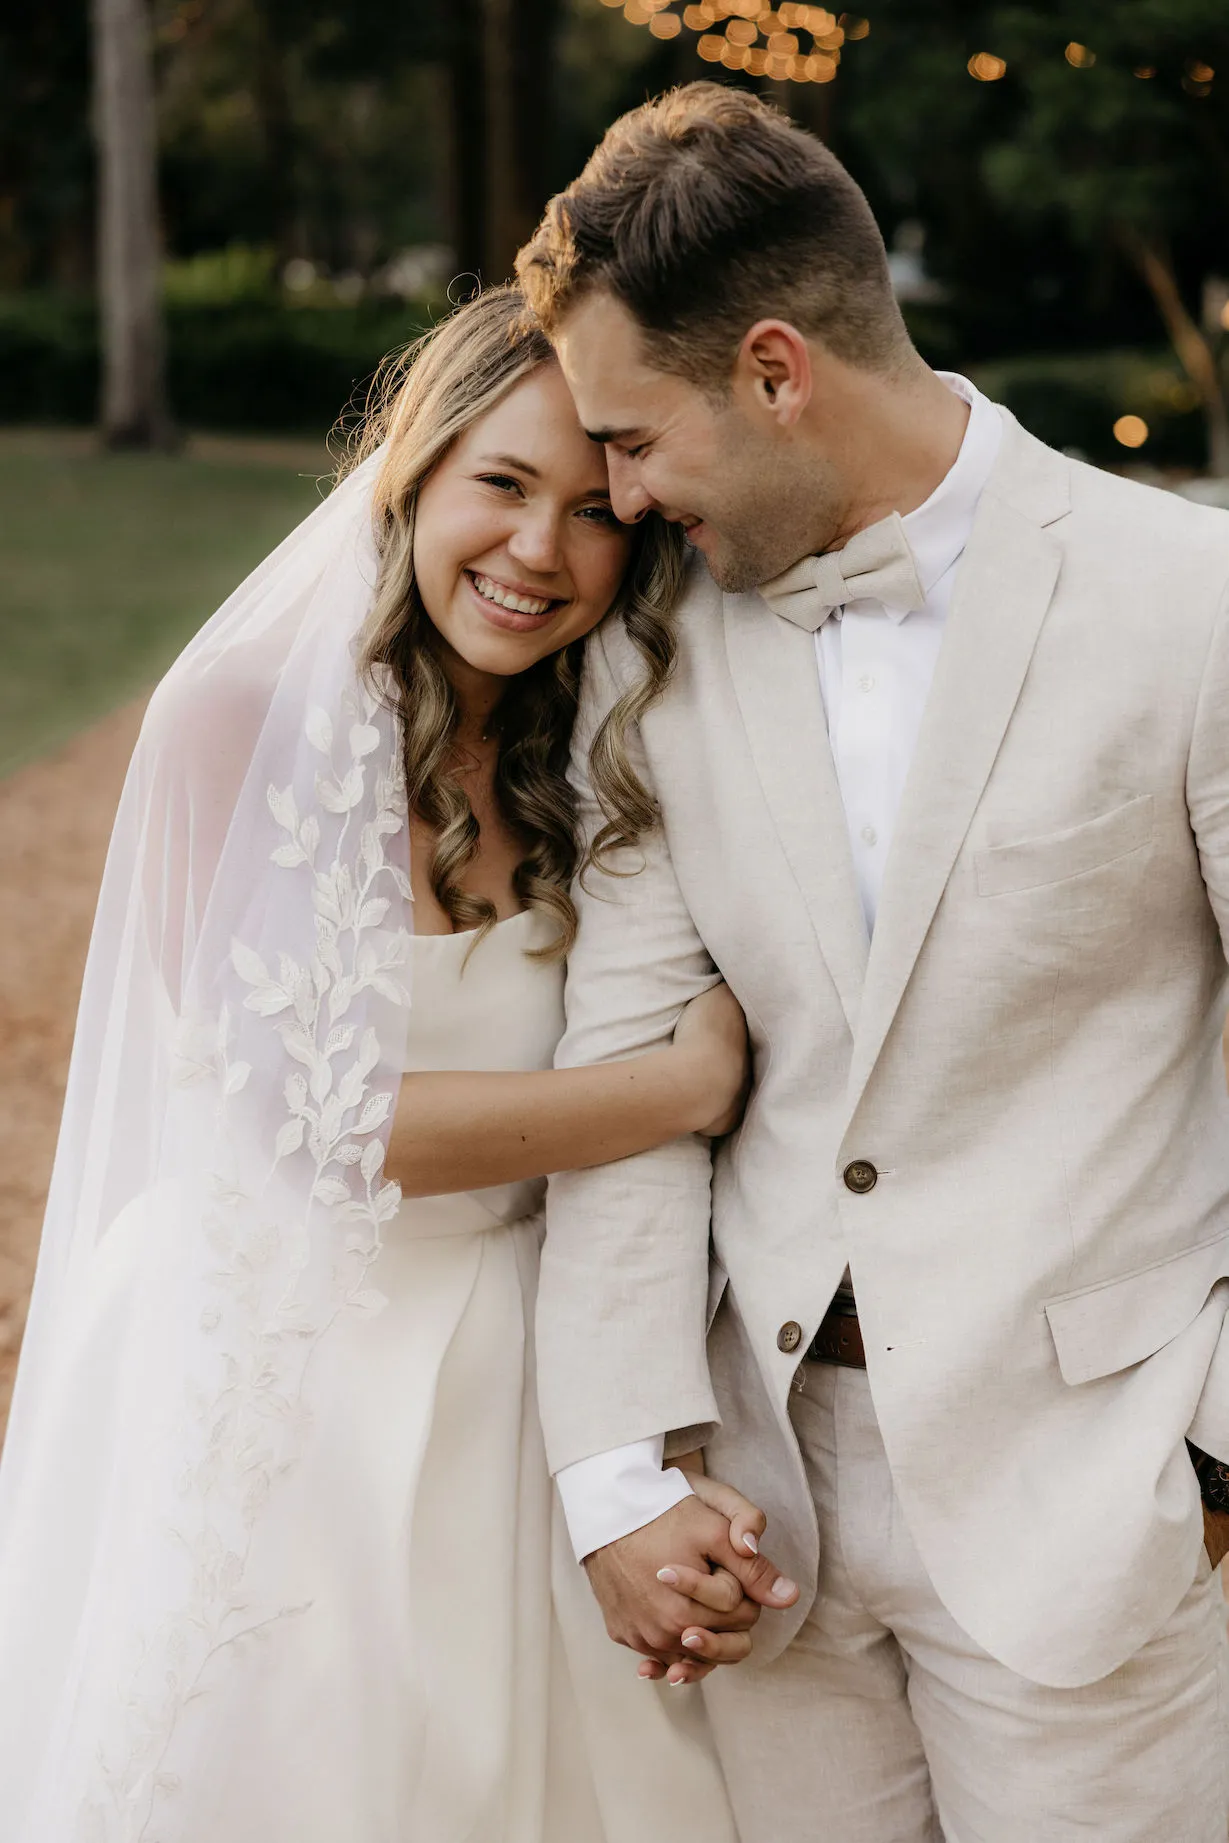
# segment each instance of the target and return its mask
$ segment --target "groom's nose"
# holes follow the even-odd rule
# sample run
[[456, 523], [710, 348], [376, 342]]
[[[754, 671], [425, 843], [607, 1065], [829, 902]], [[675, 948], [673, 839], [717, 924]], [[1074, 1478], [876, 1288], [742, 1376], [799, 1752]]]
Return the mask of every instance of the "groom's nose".
[[611, 505], [617, 517], [625, 523], [637, 523], [654, 505], [654, 500], [642, 485], [636, 464], [608, 448], [608, 465]]

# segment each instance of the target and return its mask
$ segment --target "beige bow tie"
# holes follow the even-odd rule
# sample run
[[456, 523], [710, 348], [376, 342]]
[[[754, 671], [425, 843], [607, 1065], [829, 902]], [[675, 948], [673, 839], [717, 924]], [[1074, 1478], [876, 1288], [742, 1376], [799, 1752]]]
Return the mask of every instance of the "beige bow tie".
[[760, 587], [759, 593], [775, 613], [812, 633], [838, 608], [855, 599], [871, 598], [904, 614], [924, 606], [925, 596], [900, 513], [895, 512], [854, 535], [840, 551], [805, 557], [781, 575]]

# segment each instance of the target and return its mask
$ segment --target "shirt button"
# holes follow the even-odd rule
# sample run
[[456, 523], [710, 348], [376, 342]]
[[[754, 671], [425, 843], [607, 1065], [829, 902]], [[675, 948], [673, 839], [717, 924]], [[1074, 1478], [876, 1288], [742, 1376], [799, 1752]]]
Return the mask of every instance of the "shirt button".
[[861, 833], [861, 837], [864, 843], [869, 846], [873, 846], [877, 844], [878, 840], [878, 834], [876, 830], [873, 826], [868, 824], [863, 827]]
[[858, 681], [860, 690], [865, 693], [869, 693], [874, 689], [876, 681], [873, 675], [869, 674], [863, 674]]
[[777, 1336], [777, 1346], [782, 1353], [789, 1354], [796, 1350], [802, 1341], [802, 1327], [795, 1321], [788, 1321], [779, 1328]]
[[846, 1186], [851, 1192], [861, 1195], [869, 1193], [877, 1185], [879, 1175], [876, 1167], [868, 1161], [862, 1160], [851, 1161], [844, 1169], [843, 1180]]

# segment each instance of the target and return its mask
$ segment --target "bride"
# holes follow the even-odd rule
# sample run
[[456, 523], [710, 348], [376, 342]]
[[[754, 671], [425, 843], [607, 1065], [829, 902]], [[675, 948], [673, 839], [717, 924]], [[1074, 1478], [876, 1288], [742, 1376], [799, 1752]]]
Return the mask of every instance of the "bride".
[[615, 844], [632, 840], [651, 815], [622, 749], [623, 727], [664, 682], [672, 653], [668, 617], [682, 568], [676, 534], [654, 519], [630, 532], [611, 515], [602, 452], [584, 437], [546, 343], [520, 326], [520, 298], [501, 289], [450, 317], [407, 356], [347, 478], [205, 626], [153, 697], [117, 818], [89, 959], [57, 1163], [0, 1489], [0, 1829], [8, 1843], [652, 1843], [735, 1834], [697, 1700], [645, 1683], [606, 1638], [582, 1577], [561, 1544], [535, 1418], [530, 1337], [543, 1172], [617, 1158], [687, 1132], [728, 1131], [739, 1109], [746, 1055], [741, 1014], [720, 986], [685, 1013], [671, 1049], [592, 1070], [553, 1072], [576, 855], [566, 770], [584, 637], [606, 615], [624, 621], [645, 659], [644, 688], [593, 738], [591, 764]]

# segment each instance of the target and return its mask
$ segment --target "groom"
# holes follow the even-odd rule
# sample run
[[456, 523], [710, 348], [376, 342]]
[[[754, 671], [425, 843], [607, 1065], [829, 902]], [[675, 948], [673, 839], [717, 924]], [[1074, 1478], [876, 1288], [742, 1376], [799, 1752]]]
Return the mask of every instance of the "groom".
[[[616, 512], [677, 519], [700, 554], [679, 611], [673, 684], [627, 733], [631, 757], [662, 818], [618, 878], [589, 873], [569, 976], [566, 1064], [624, 1056], [667, 1040], [682, 1005], [721, 973], [747, 1012], [758, 1080], [741, 1131], [716, 1156], [698, 1139], [552, 1181], [539, 1320], [542, 1415], [570, 1526], [612, 1633], [683, 1677], [746, 1646], [685, 1592], [728, 1528], [661, 1459], [692, 1448], [768, 1512], [773, 1557], [792, 1575], [759, 1625], [753, 1663], [711, 1677], [710, 1704], [744, 1843], [788, 1837], [835, 1843], [1224, 1843], [1229, 1819], [1229, 1664], [1223, 1600], [1210, 1563], [1229, 1442], [1229, 1112], [1220, 1052], [1229, 932], [1229, 519], [1052, 453], [960, 378], [934, 375], [912, 347], [893, 298], [881, 238], [861, 192], [824, 147], [743, 92], [699, 83], [621, 119], [519, 259], [522, 282], [559, 355], [587, 430], [606, 447]], [[592, 730], [642, 676], [627, 628], [612, 622], [591, 646], [576, 763], [585, 824], [601, 825], [583, 770]]]

